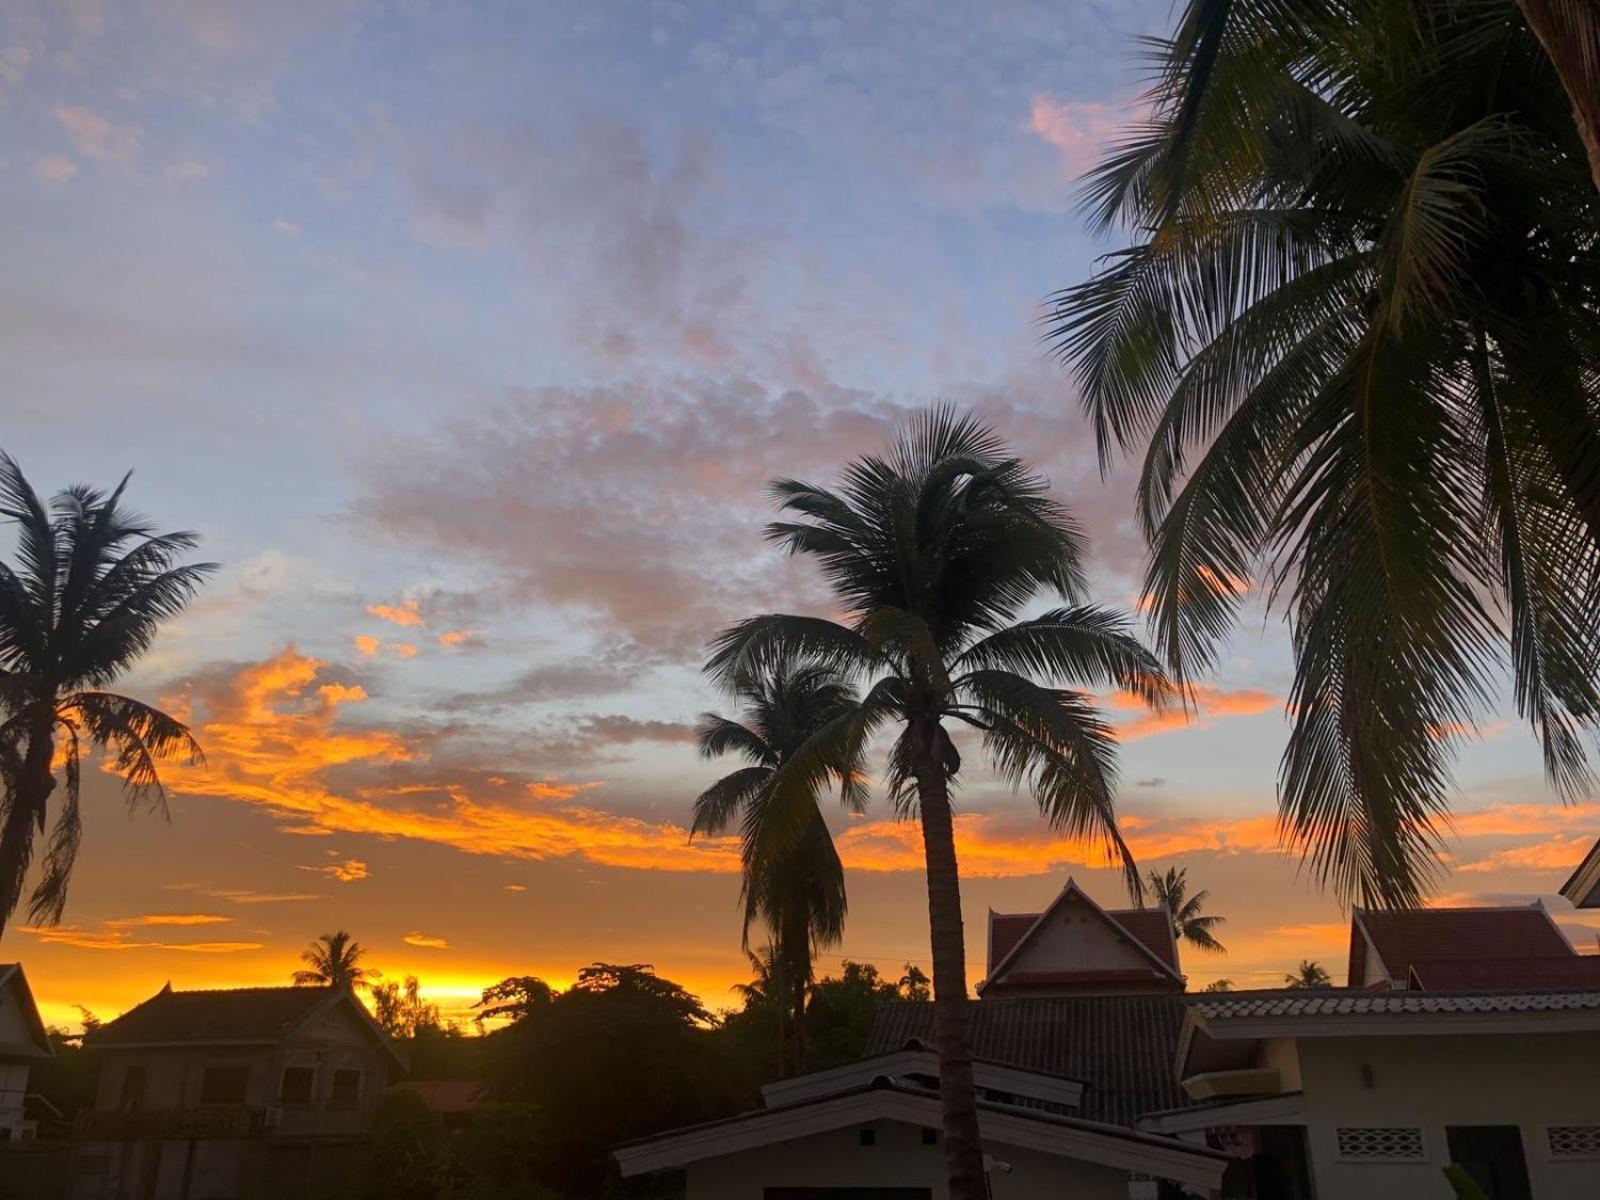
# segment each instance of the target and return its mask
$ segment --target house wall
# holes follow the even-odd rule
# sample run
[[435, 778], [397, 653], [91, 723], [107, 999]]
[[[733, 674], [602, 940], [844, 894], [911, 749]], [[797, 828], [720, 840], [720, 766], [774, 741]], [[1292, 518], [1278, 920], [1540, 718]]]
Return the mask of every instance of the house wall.
[[[1357, 1197], [1367, 1200], [1449, 1200], [1454, 1195], [1441, 1174], [1448, 1161], [1446, 1125], [1519, 1125], [1535, 1200], [1593, 1200], [1600, 1195], [1600, 1159], [1553, 1161], [1546, 1133], [1551, 1125], [1600, 1126], [1600, 1093], [1595, 1082], [1600, 1056], [1600, 1033], [1554, 1033], [1538, 1035], [1390, 1037], [1299, 1040], [1298, 1056], [1305, 1100], [1305, 1118], [1317, 1192], [1321, 1200]], [[1341, 1162], [1335, 1132], [1340, 1127], [1422, 1127], [1427, 1162], [1415, 1164]], [[1364, 1083], [1362, 1065], [1372, 1068], [1372, 1087]]]
[[[896, 1122], [876, 1121], [863, 1126], [833, 1131], [695, 1164], [687, 1172], [686, 1200], [761, 1200], [765, 1187], [865, 1187], [930, 1188], [933, 1200], [948, 1198], [943, 1145], [923, 1145], [921, 1128]], [[1094, 1164], [1077, 1162], [1028, 1150], [996, 1145], [988, 1148], [995, 1159], [1011, 1165], [1011, 1173], [991, 1172], [992, 1200], [1128, 1200], [1127, 1172]], [[861, 1127], [874, 1130], [875, 1145], [862, 1147], [859, 1136]]]

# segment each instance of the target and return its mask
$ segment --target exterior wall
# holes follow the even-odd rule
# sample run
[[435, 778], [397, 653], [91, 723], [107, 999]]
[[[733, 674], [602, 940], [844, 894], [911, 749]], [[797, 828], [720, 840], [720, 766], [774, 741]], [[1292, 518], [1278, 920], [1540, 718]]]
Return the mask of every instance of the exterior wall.
[[[1551, 1125], [1600, 1125], [1600, 1093], [1594, 1084], [1600, 1057], [1600, 1032], [1534, 1035], [1392, 1037], [1301, 1040], [1298, 1048], [1305, 1100], [1305, 1119], [1317, 1193], [1322, 1200], [1359, 1196], [1364, 1200], [1450, 1200], [1453, 1194], [1441, 1175], [1449, 1160], [1445, 1127], [1452, 1125], [1519, 1125], [1535, 1200], [1593, 1200], [1600, 1195], [1600, 1160], [1552, 1161], [1545, 1132]], [[1416, 1164], [1340, 1162], [1335, 1130], [1351, 1126], [1406, 1126], [1423, 1128], [1428, 1162]], [[1372, 1068], [1373, 1087], [1364, 1086], [1362, 1065]]]
[[31, 1123], [24, 1123], [24, 1111], [29, 1073], [29, 1065], [27, 1061], [10, 1060], [0, 1055], [0, 1143], [19, 1141], [32, 1131]]
[[[687, 1173], [686, 1200], [760, 1200], [768, 1187], [864, 1187], [929, 1188], [933, 1200], [946, 1200], [948, 1194], [942, 1145], [923, 1145], [921, 1128], [895, 1122], [879, 1121], [724, 1157], [692, 1166]], [[1010, 1173], [992, 1172], [992, 1200], [1128, 1200], [1127, 1172], [997, 1144], [987, 1148], [996, 1160], [1011, 1165]], [[859, 1138], [859, 1128], [874, 1129], [875, 1145], [862, 1147]]]

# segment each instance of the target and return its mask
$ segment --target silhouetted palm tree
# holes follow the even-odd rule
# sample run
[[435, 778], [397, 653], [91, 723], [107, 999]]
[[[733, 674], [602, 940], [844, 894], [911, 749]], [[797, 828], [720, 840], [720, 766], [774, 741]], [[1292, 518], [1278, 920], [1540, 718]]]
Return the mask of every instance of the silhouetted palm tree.
[[[760, 678], [778, 664], [800, 659], [824, 662], [867, 680], [866, 691], [788, 758], [775, 780], [773, 802], [787, 814], [787, 836], [797, 844], [815, 816], [815, 793], [840, 761], [854, 761], [880, 728], [899, 726], [886, 773], [892, 802], [921, 821], [928, 886], [941, 1101], [952, 1200], [983, 1200], [986, 1187], [977, 1124], [959, 880], [949, 791], [962, 763], [947, 721], [978, 731], [995, 769], [1016, 787], [1027, 785], [1051, 826], [1070, 835], [1098, 838], [1122, 865], [1130, 892], [1141, 894], [1140, 877], [1115, 823], [1116, 738], [1087, 693], [1050, 686], [1054, 681], [1131, 690], [1153, 704], [1165, 702], [1170, 690], [1159, 664], [1130, 634], [1122, 616], [1084, 604], [1083, 535], [1063, 506], [1048, 498], [1046, 481], [1009, 453], [990, 428], [943, 408], [916, 417], [887, 458], [865, 457], [847, 467], [837, 492], [789, 479], [772, 484], [773, 495], [796, 518], [769, 526], [768, 538], [791, 552], [818, 558], [844, 620], [775, 614], [750, 618], [719, 635], [706, 669], [725, 688]], [[1021, 612], [1042, 589], [1071, 605], [1020, 620]]]
[[1333, 986], [1329, 972], [1314, 960], [1302, 960], [1295, 972], [1284, 976], [1284, 986], [1288, 988], [1327, 988]]
[[369, 986], [380, 977], [380, 972], [361, 966], [361, 961], [365, 956], [365, 950], [347, 931], [340, 930], [322, 935], [302, 952], [301, 957], [308, 968], [295, 971], [292, 976], [295, 986], [339, 986], [353, 988]]
[[1217, 926], [1227, 922], [1225, 917], [1201, 914], [1210, 891], [1202, 890], [1191, 896], [1187, 895], [1186, 869], [1172, 867], [1163, 875], [1152, 870], [1148, 877], [1151, 892], [1156, 901], [1171, 913], [1179, 937], [1200, 950], [1218, 953], [1225, 952], [1225, 946], [1209, 932]]
[[736, 819], [740, 820], [745, 948], [751, 924], [759, 918], [770, 932], [769, 987], [783, 999], [774, 1006], [779, 1021], [779, 1070], [785, 1069], [783, 1025], [793, 1029], [794, 1065], [804, 1067], [804, 1006], [813, 975], [813, 952], [840, 943], [847, 911], [844, 871], [817, 802], [828, 778], [839, 781], [844, 799], [859, 808], [862, 801], [859, 760], [836, 763], [818, 782], [799, 838], [790, 838], [790, 813], [775, 802], [774, 783], [784, 762], [856, 698], [832, 668], [783, 663], [761, 676], [739, 680], [735, 689], [743, 707], [738, 721], [705, 712], [696, 733], [702, 757], [741, 756], [748, 764], [716, 781], [695, 800], [692, 834], [719, 834]]
[[[1595, 644], [1600, 606], [1600, 204], [1568, 97], [1537, 42], [1506, 0], [1288, 0], [1267, 4], [1188, 0], [1172, 39], [1158, 44], [1153, 110], [1093, 175], [1087, 196], [1100, 223], [1125, 222], [1136, 240], [1093, 278], [1059, 295], [1051, 333], [1097, 426], [1103, 458], [1142, 451], [1137, 511], [1153, 550], [1146, 585], [1159, 651], [1180, 678], [1209, 670], [1251, 587], [1289, 609], [1297, 665], [1288, 708], [1294, 724], [1278, 777], [1283, 825], [1318, 877], [1345, 900], [1384, 907], [1415, 906], [1436, 881], [1453, 751], [1487, 711], [1509, 664], [1518, 706], [1542, 740], [1547, 778], [1564, 798], [1588, 796], [1595, 784], [1583, 740], [1600, 722]], [[1583, 13], [1590, 46], [1600, 37], [1600, 8], [1586, 0], [1524, 0], [1524, 9]]]
[[[198, 543], [192, 532], [159, 533], [121, 503], [128, 476], [108, 494], [80, 485], [61, 490], [45, 508], [13, 459], [0, 452], [0, 516], [17, 527], [17, 566], [0, 563], [0, 934], [19, 903], [37, 835], [50, 828], [41, 874], [31, 895], [29, 913], [35, 922], [59, 923], [83, 831], [79, 806], [83, 745], [111, 752], [130, 807], [167, 812], [157, 763], [168, 758], [198, 763], [201, 751], [185, 725], [172, 716], [129, 697], [105, 690], [150, 648], [161, 622], [181, 612], [213, 564], [179, 564], [179, 557]], [[64, 789], [51, 826], [49, 808], [59, 777]]]

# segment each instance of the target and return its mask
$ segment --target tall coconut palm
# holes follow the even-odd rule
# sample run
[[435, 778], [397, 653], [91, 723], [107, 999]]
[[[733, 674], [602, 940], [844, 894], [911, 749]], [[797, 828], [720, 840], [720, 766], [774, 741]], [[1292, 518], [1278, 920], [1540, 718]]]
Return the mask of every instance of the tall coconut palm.
[[108, 494], [80, 484], [60, 491], [46, 507], [13, 459], [0, 452], [0, 518], [16, 526], [16, 566], [0, 563], [0, 935], [20, 901], [37, 837], [49, 829], [41, 872], [30, 898], [29, 915], [38, 923], [60, 922], [83, 829], [80, 809], [81, 757], [85, 746], [110, 753], [131, 809], [167, 810], [157, 764], [170, 758], [198, 762], [201, 751], [184, 724], [167, 713], [124, 695], [105, 690], [149, 649], [162, 622], [182, 611], [213, 564], [180, 564], [179, 558], [198, 543], [192, 532], [161, 533], [121, 505], [127, 477]]
[[380, 976], [380, 972], [360, 965], [367, 951], [343, 929], [321, 935], [302, 952], [301, 958], [307, 967], [293, 972], [292, 979], [295, 986], [317, 986], [357, 988], [371, 986]]
[[[1154, 704], [1167, 700], [1169, 688], [1158, 661], [1131, 636], [1122, 617], [1084, 603], [1083, 536], [1065, 508], [1048, 496], [1046, 483], [980, 422], [942, 408], [916, 417], [887, 457], [867, 456], [847, 466], [837, 491], [788, 479], [771, 485], [774, 497], [793, 518], [769, 526], [769, 541], [819, 561], [843, 620], [771, 613], [741, 622], [719, 635], [706, 669], [730, 688], [797, 657], [819, 661], [861, 678], [866, 689], [786, 760], [773, 783], [773, 805], [787, 815], [787, 838], [798, 843], [813, 817], [816, 791], [840, 761], [854, 761], [877, 731], [898, 726], [886, 773], [890, 799], [920, 822], [926, 866], [943, 1123], [952, 1200], [980, 1200], [986, 1192], [973, 1080], [962, 914], [951, 797], [963, 760], [951, 727], [976, 730], [995, 769], [1016, 788], [1027, 784], [1051, 826], [1069, 835], [1097, 839], [1123, 868], [1130, 891], [1140, 893], [1139, 874], [1115, 824], [1115, 736], [1086, 693], [1052, 686], [1058, 681], [1131, 690]], [[1067, 604], [1024, 619], [1024, 610], [1041, 591]]]
[[1058, 296], [1049, 332], [1078, 381], [1106, 458], [1143, 448], [1137, 510], [1153, 550], [1146, 583], [1159, 652], [1180, 679], [1208, 670], [1253, 585], [1290, 615], [1297, 671], [1289, 699], [1293, 723], [1279, 778], [1282, 831], [1341, 899], [1385, 907], [1417, 905], [1437, 879], [1453, 749], [1482, 719], [1508, 666], [1518, 705], [1542, 740], [1547, 778], [1564, 797], [1586, 795], [1594, 783], [1583, 743], [1600, 719], [1600, 603], [1600, 205], [1566, 98], [1536, 41], [1505, 0], [1287, 0], [1276, 3], [1189, 1], [1171, 40], [1159, 44], [1152, 114], [1091, 178], [1087, 194], [1098, 218], [1136, 231], [1098, 275]]
[[1225, 947], [1210, 931], [1227, 921], [1225, 917], [1204, 914], [1203, 910], [1210, 891], [1203, 889], [1189, 896], [1185, 868], [1170, 867], [1164, 875], [1152, 870], [1147, 878], [1154, 901], [1169, 911], [1179, 938], [1200, 950], [1215, 953], [1225, 953]]
[[[696, 733], [702, 757], [740, 756], [748, 764], [713, 783], [696, 799], [691, 835], [720, 833], [739, 818], [743, 874], [744, 946], [748, 952], [750, 926], [759, 919], [770, 935], [769, 986], [782, 998], [773, 1006], [779, 1021], [779, 1070], [785, 1069], [784, 1024], [793, 1031], [793, 1065], [803, 1068], [805, 1000], [813, 977], [813, 951], [840, 943], [847, 909], [843, 868], [818, 804], [825, 778], [819, 778], [799, 838], [789, 838], [790, 813], [775, 803], [774, 784], [782, 765], [856, 697], [835, 668], [801, 663], [779, 663], [769, 672], [737, 680], [734, 688], [743, 706], [739, 721], [705, 712]], [[858, 808], [863, 800], [859, 757], [834, 763], [826, 775], [839, 782], [846, 802]]]

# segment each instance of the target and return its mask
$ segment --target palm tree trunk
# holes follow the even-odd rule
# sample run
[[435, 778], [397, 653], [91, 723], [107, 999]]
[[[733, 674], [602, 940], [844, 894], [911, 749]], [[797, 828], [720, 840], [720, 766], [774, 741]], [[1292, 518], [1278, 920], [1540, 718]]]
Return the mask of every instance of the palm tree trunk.
[[937, 748], [942, 731], [934, 720], [912, 730], [914, 762], [925, 854], [933, 967], [936, 1045], [939, 1059], [940, 1092], [950, 1200], [986, 1200], [987, 1191], [979, 1129], [972, 1057], [971, 1019], [965, 973], [964, 936], [958, 867], [953, 838], [953, 824], [944, 766]]
[[805, 1001], [811, 974], [809, 924], [807, 911], [802, 908], [787, 917], [788, 926], [784, 938], [784, 951], [790, 973], [789, 994], [783, 1000], [791, 1009], [791, 1041], [793, 1048], [795, 1073], [803, 1073], [805, 1069]]
[[1572, 105], [1574, 118], [1587, 155], [1596, 187], [1600, 190], [1600, 5], [1593, 0], [1515, 0], [1528, 25], [1548, 55]]
[[48, 800], [56, 785], [52, 770], [54, 714], [49, 712], [33, 721], [20, 771], [12, 783], [11, 801], [0, 835], [0, 936], [20, 901], [24, 882], [31, 857], [34, 833], [43, 825]]

